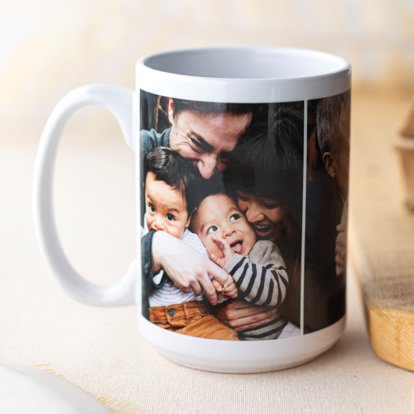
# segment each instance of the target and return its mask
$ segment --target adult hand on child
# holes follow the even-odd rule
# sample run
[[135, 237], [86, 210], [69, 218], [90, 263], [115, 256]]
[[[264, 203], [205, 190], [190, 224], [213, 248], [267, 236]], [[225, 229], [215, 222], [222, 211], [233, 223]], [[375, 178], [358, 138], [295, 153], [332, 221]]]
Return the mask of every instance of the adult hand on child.
[[[227, 275], [227, 279], [224, 283], [224, 285], [222, 285], [219, 281], [212, 279], [211, 280], [212, 283], [217, 292], [223, 297], [231, 299], [236, 299], [238, 295], [238, 288], [231, 275]], [[220, 298], [219, 296], [219, 300], [220, 302]]]
[[222, 295], [228, 298], [232, 299], [236, 299], [238, 295], [238, 289], [236, 284], [232, 276], [228, 275], [227, 281], [225, 283], [222, 289]]
[[183, 291], [187, 291], [190, 287], [197, 296], [203, 292], [212, 305], [217, 305], [217, 293], [210, 278], [214, 279], [223, 287], [229, 275], [222, 269], [206, 257], [178, 239], [163, 231], [156, 231], [153, 237], [152, 244], [153, 272], [158, 272], [161, 268], [166, 272], [173, 283]]
[[265, 324], [273, 320], [278, 312], [277, 308], [273, 306], [255, 306], [243, 301], [232, 301], [224, 304], [219, 310], [218, 315], [223, 322], [234, 329], [238, 332], [243, 332]]

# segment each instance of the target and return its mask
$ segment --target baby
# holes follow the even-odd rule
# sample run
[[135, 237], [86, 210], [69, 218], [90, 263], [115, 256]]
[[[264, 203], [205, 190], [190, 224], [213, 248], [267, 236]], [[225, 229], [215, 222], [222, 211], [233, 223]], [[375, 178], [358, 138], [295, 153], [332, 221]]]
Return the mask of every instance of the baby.
[[[145, 218], [147, 230], [163, 231], [181, 240], [202, 254], [208, 255], [199, 238], [188, 229], [193, 209], [188, 196], [193, 191], [197, 181], [196, 170], [182, 157], [176, 152], [166, 147], [157, 147], [148, 154], [145, 159], [146, 178], [145, 183]], [[237, 333], [211, 314], [209, 309], [204, 302], [202, 295], [196, 296], [192, 290], [184, 291], [177, 287], [163, 271], [154, 278], [155, 289], [149, 296], [149, 317], [151, 322], [163, 328], [188, 335], [216, 339], [238, 340]], [[221, 287], [216, 280], [212, 282], [214, 286], [222, 295], [234, 298], [238, 294], [233, 278], [229, 277]]]
[[[192, 222], [192, 228], [200, 238], [207, 250], [211, 258], [231, 275], [236, 283], [239, 293], [238, 297], [252, 304], [266, 306], [270, 305], [275, 306], [281, 304], [286, 297], [288, 278], [284, 261], [277, 246], [270, 241], [263, 240], [257, 241], [255, 232], [231, 197], [223, 193], [214, 193], [204, 198], [193, 215]], [[263, 325], [239, 334], [239, 338], [244, 340], [275, 339], [279, 337], [287, 323], [278, 313], [273, 320]]]

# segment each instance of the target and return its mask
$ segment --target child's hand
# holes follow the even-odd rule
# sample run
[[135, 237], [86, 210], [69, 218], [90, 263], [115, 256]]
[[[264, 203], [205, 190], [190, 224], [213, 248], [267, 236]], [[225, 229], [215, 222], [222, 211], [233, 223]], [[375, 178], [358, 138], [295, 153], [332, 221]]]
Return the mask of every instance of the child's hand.
[[225, 241], [214, 236], [212, 236], [212, 241], [219, 247], [223, 254], [223, 257], [221, 258], [214, 254], [212, 254], [210, 258], [213, 261], [221, 267], [224, 268], [224, 267], [228, 261], [234, 254], [230, 247], [230, 245], [226, 242]]
[[211, 281], [216, 291], [216, 292], [221, 293], [223, 291], [223, 287], [220, 283], [220, 282], [214, 279], [211, 279]]
[[212, 279], [211, 280], [212, 283], [214, 287], [219, 294], [224, 297], [233, 299], [237, 298], [238, 294], [238, 290], [236, 284], [231, 276], [232, 275], [227, 275], [227, 277], [223, 284], [221, 284], [218, 280]]
[[225, 282], [221, 292], [223, 296], [233, 299], [236, 299], [238, 295], [238, 291], [237, 286], [232, 276], [228, 275], [227, 279]]

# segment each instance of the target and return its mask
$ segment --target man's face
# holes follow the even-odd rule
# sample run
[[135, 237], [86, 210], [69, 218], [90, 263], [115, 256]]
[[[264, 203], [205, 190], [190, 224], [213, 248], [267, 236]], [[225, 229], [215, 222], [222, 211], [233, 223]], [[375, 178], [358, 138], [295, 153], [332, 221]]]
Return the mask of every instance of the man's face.
[[225, 168], [224, 162], [221, 162], [220, 157], [226, 158], [226, 155], [234, 149], [240, 137], [250, 123], [252, 115], [248, 114], [237, 115], [225, 113], [221, 114], [213, 113], [203, 113], [196, 111], [185, 110], [174, 116], [173, 113], [173, 105], [170, 100], [169, 120], [171, 124], [170, 147], [185, 158], [193, 160], [199, 171], [201, 176], [205, 179], [210, 179], [214, 174], [217, 168], [221, 170]]

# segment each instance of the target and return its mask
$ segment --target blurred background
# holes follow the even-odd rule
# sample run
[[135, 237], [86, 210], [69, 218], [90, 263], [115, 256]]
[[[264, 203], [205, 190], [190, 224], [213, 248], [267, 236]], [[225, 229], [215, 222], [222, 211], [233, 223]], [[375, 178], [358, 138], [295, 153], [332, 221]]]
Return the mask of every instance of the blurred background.
[[[414, 89], [414, 0], [330, 0], [288, 0], [195, 0], [39, 0], [35, 2], [27, 0], [0, 0], [0, 140], [29, 140], [31, 144], [37, 141], [47, 116], [58, 99], [72, 87], [93, 82], [113, 83], [130, 88], [134, 88], [134, 65], [137, 59], [146, 54], [174, 48], [225, 45], [266, 45], [314, 48], [342, 55], [352, 63], [354, 88], [390, 88], [410, 94]], [[108, 117], [98, 120], [88, 114], [88, 125], [99, 127], [103, 133], [115, 125]], [[79, 124], [85, 118], [80, 115]]]
[[[110, 83], [133, 89], [135, 85], [135, 61], [146, 54], [177, 48], [242, 45], [288, 46], [317, 49], [341, 55], [352, 63], [351, 169], [350, 192], [350, 212], [359, 212], [357, 224], [370, 223], [385, 231], [395, 224], [390, 218], [402, 206], [398, 165], [392, 146], [414, 90], [414, 0], [17, 0], [0, 0], [0, 333], [0, 359], [29, 364], [46, 364], [91, 394], [122, 399], [156, 412], [171, 412], [171, 407], [180, 406], [179, 412], [195, 411], [187, 398], [176, 398], [176, 392], [166, 392], [163, 398], [154, 398], [153, 389], [172, 390], [176, 384], [201, 389], [208, 381], [189, 382], [193, 377], [186, 374], [176, 378], [179, 367], [167, 366], [135, 334], [135, 312], [131, 308], [101, 309], [78, 305], [60, 288], [41, 259], [33, 230], [32, 193], [33, 166], [38, 143], [48, 116], [60, 98], [74, 87], [89, 83]], [[65, 251], [79, 273], [97, 283], [111, 283], [119, 279], [135, 256], [135, 242], [138, 229], [135, 217], [134, 155], [125, 144], [114, 118], [101, 108], [84, 108], [70, 119], [64, 132], [57, 159], [54, 198], [58, 228]], [[267, 376], [249, 396], [261, 406], [267, 400], [274, 410], [276, 398], [282, 399], [286, 393], [272, 391], [284, 381], [285, 389], [307, 389], [311, 408], [318, 402], [329, 412], [340, 405], [346, 413], [356, 407], [362, 412], [408, 412], [407, 396], [412, 392], [412, 378], [405, 372], [391, 372], [379, 364], [370, 353], [355, 286], [349, 295], [347, 335], [333, 353], [327, 354], [321, 365], [309, 365], [302, 382], [293, 369], [272, 381]], [[197, 407], [207, 404], [214, 393], [221, 410], [223, 398], [231, 404], [252, 380], [245, 377], [236, 383], [234, 396], [227, 393], [227, 377], [222, 376], [207, 393], [197, 394]], [[391, 210], [386, 219], [375, 223], [374, 209], [384, 205]], [[393, 246], [388, 235], [374, 238], [386, 242], [381, 257]], [[303, 401], [294, 394], [287, 406], [296, 407]], [[388, 189], [395, 189], [395, 194], [388, 196]]]

